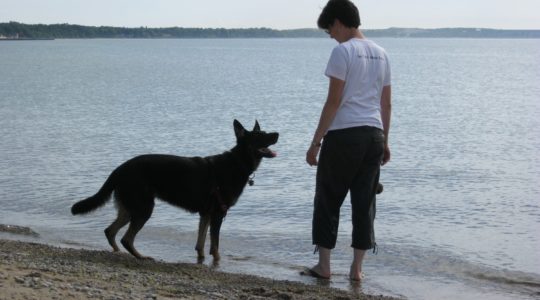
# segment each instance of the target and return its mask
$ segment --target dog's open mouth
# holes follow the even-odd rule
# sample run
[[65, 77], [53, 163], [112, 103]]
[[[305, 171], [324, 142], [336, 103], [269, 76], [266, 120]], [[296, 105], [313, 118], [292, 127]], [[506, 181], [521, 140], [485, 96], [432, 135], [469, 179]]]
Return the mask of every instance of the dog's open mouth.
[[266, 147], [262, 147], [264, 148], [259, 148], [258, 151], [262, 156], [263, 157], [268, 158], [272, 158], [277, 156], [277, 153], [270, 149]]

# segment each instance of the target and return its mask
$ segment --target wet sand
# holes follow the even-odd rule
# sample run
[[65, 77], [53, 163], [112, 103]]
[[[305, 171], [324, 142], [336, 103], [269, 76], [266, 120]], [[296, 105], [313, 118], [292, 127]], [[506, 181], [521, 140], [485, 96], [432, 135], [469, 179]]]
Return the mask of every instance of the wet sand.
[[313, 286], [296, 282], [280, 281], [248, 275], [224, 273], [202, 264], [174, 263], [146, 260], [137, 260], [128, 254], [93, 250], [64, 248], [28, 242], [0, 239], [0, 299], [161, 299], [395, 299], [390, 297], [360, 294], [328, 287], [322, 282]]

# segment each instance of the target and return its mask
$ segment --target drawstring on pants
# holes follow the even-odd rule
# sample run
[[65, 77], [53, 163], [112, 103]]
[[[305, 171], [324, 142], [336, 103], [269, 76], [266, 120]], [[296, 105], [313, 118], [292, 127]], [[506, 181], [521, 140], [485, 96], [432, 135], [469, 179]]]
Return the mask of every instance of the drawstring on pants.
[[373, 254], [377, 255], [378, 253], [378, 247], [376, 243], [374, 243]]

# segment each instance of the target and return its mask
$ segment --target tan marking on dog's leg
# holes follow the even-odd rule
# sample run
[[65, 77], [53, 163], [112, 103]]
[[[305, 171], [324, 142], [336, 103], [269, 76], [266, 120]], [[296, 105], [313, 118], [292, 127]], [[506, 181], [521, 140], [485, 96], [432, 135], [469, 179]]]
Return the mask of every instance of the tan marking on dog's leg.
[[219, 238], [216, 239], [216, 238], [211, 237], [211, 242], [210, 253], [213, 257], [215, 261], [219, 261], [220, 260], [219, 247]]
[[208, 229], [210, 222], [210, 217], [211, 216], [208, 215], [204, 216], [200, 216], [199, 225], [198, 237], [195, 249], [196, 249], [198, 257], [198, 261], [201, 262], [203, 261], [205, 256], [204, 253], [204, 247], [208, 230]]
[[116, 235], [120, 229], [124, 226], [129, 223], [130, 219], [129, 214], [126, 210], [119, 206], [118, 209], [117, 219], [107, 228], [104, 231], [107, 239], [113, 250], [115, 252], [121, 251], [120, 250], [116, 243], [115, 239]]
[[210, 253], [213, 257], [215, 261], [219, 261], [220, 259], [219, 248], [219, 242], [220, 228], [223, 220], [223, 216], [215, 216], [211, 218], [210, 227]]

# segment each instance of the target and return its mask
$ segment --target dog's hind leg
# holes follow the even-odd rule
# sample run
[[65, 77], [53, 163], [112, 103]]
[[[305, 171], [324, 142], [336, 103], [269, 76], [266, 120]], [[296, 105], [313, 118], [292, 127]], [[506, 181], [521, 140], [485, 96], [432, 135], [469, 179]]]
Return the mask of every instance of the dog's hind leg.
[[195, 249], [197, 251], [198, 257], [198, 262], [201, 263], [204, 259], [205, 255], [204, 254], [204, 247], [208, 230], [208, 229], [210, 222], [210, 215], [200, 215], [199, 226], [198, 237]]
[[144, 225], [150, 217], [152, 213], [154, 204], [151, 200], [151, 206], [145, 208], [144, 213], [132, 214], [130, 224], [124, 236], [122, 237], [121, 242], [124, 247], [130, 253], [134, 256], [139, 259], [152, 259], [151, 257], [147, 257], [143, 256], [135, 249], [134, 244], [135, 237], [139, 231], [143, 228]]
[[116, 235], [120, 229], [124, 226], [129, 223], [130, 219], [129, 213], [120, 205], [118, 205], [118, 209], [117, 218], [110, 226], [106, 228], [104, 232], [105, 232], [106, 237], [114, 252], [116, 252], [120, 251], [120, 250], [116, 243], [115, 239]]

